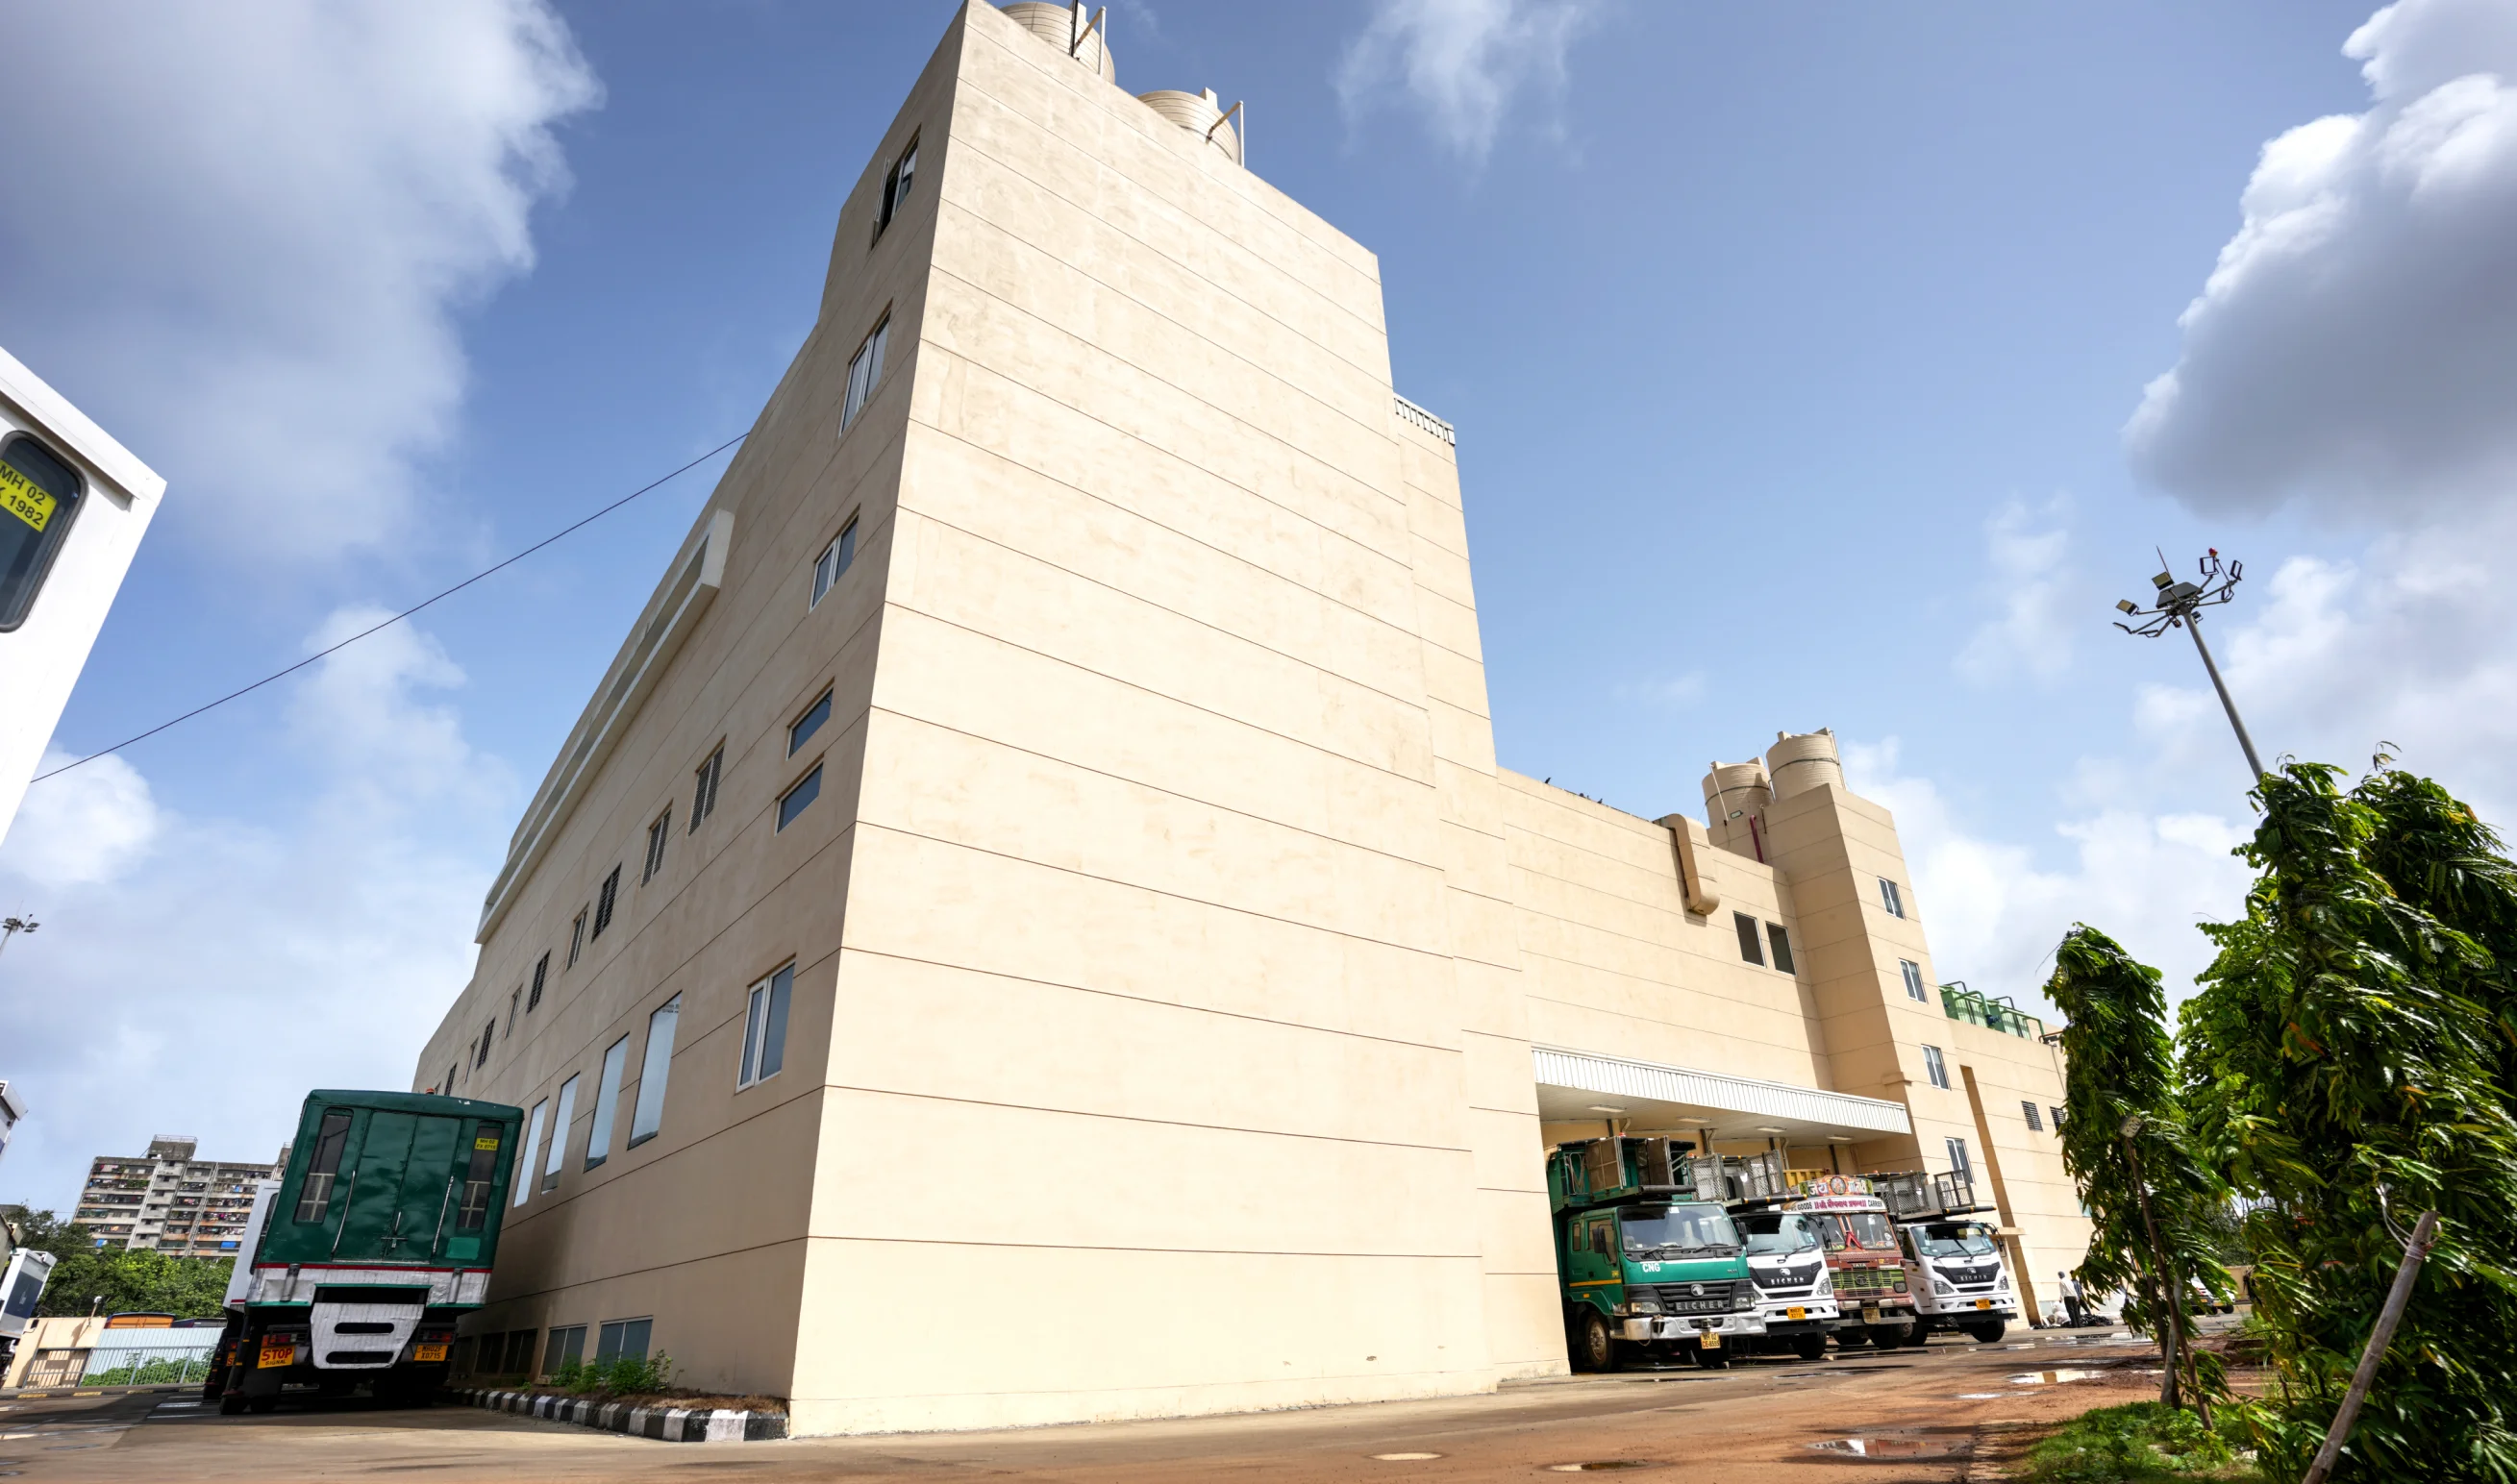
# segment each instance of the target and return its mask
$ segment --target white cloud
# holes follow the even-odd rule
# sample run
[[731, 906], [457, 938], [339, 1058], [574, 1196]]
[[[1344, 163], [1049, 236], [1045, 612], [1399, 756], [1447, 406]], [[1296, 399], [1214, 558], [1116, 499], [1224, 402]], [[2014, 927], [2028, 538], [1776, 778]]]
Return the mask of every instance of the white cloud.
[[1614, 687], [1613, 694], [1617, 700], [1660, 709], [1677, 709], [1701, 700], [1706, 693], [1708, 682], [1704, 671], [1694, 670], [1672, 677], [1644, 681], [1621, 683]]
[[222, 549], [319, 559], [408, 533], [417, 464], [448, 441], [466, 373], [454, 317], [532, 261], [529, 212], [566, 181], [552, 124], [597, 101], [598, 87], [545, 0], [416, 0], [345, 6], [299, 0], [218, 7], [86, 0], [11, 9], [12, 106], [0, 118], [16, 206], [0, 218], [0, 320], [13, 350], [170, 477], [167, 521]]
[[2501, 0], [2404, 0], [2380, 11], [2347, 40], [2345, 53], [2362, 61], [2373, 103], [2364, 113], [2315, 119], [2268, 143], [2241, 198], [2242, 225], [2181, 320], [2185, 338], [2179, 364], [2150, 385], [2126, 431], [2128, 450], [2142, 473], [2202, 509], [2266, 508], [2293, 495], [2382, 517], [2456, 508], [2504, 494], [2517, 468], [2517, 257], [2507, 247], [2517, 236], [2517, 12]]
[[[106, 758], [36, 785], [0, 859], [0, 899], [39, 907], [43, 930], [15, 942], [0, 966], [10, 1007], [7, 1074], [31, 1109], [0, 1168], [0, 1199], [62, 1208], [93, 1155], [139, 1150], [154, 1132], [197, 1133], [210, 1158], [268, 1158], [289, 1134], [301, 1096], [314, 1085], [406, 1086], [412, 1053], [472, 971], [471, 928], [520, 791], [506, 768], [473, 749], [437, 695], [464, 680], [431, 636], [405, 623], [325, 658], [295, 682], [274, 752], [304, 786], [246, 819], [189, 816], [150, 802], [147, 782], [121, 758]], [[312, 647], [373, 619], [367, 613], [339, 612], [308, 639]], [[78, 841], [81, 824], [108, 826], [110, 849]]]
[[1985, 523], [1985, 541], [1990, 572], [1985, 591], [1996, 615], [1978, 627], [1953, 661], [1960, 675], [1983, 685], [2022, 675], [2045, 684], [2056, 680], [2069, 667], [2075, 635], [2086, 623], [2078, 612], [2082, 586], [2067, 564], [2071, 535], [2066, 524], [2069, 502], [2059, 496], [2035, 508], [2015, 500], [2006, 504]]
[[1400, 90], [1422, 111], [1435, 139], [1462, 156], [1482, 163], [1516, 98], [1532, 88], [1553, 97], [1565, 85], [1567, 48], [1601, 11], [1598, 0], [1378, 0], [1372, 20], [1346, 47], [1336, 79], [1349, 120], [1374, 111]]

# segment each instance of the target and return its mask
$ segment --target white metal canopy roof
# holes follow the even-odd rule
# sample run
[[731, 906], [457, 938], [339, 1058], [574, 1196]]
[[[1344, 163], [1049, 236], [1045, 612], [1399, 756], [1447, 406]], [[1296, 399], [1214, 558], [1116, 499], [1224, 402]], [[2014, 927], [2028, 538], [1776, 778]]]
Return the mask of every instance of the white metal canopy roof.
[[[1591, 1122], [1617, 1116], [1639, 1130], [1711, 1125], [1725, 1139], [1752, 1140], [1770, 1134], [1810, 1144], [1836, 1137], [1911, 1133], [1906, 1107], [1898, 1102], [1548, 1046], [1532, 1047], [1541, 1118], [1548, 1122]], [[1621, 1109], [1616, 1115], [1601, 1114], [1602, 1103]]]

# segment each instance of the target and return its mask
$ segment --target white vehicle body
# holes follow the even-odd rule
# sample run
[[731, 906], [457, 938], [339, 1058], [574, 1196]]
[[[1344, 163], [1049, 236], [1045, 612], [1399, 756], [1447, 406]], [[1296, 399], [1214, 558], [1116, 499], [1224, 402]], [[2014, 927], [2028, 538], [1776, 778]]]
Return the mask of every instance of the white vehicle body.
[[42, 1293], [57, 1260], [52, 1253], [20, 1248], [10, 1254], [4, 1266], [0, 1266], [0, 1339], [13, 1341], [22, 1336], [32, 1323]]
[[1821, 1237], [1809, 1217], [1798, 1211], [1754, 1212], [1737, 1218], [1750, 1240], [1747, 1260], [1758, 1296], [1759, 1313], [1770, 1335], [1784, 1336], [1801, 1332], [1823, 1334], [1831, 1330], [1840, 1313]]
[[1994, 1227], [1983, 1221], [1962, 1217], [1900, 1223], [1899, 1236], [1907, 1255], [1917, 1320], [1935, 1329], [2010, 1323], [2020, 1317], [2016, 1292], [2001, 1253]]

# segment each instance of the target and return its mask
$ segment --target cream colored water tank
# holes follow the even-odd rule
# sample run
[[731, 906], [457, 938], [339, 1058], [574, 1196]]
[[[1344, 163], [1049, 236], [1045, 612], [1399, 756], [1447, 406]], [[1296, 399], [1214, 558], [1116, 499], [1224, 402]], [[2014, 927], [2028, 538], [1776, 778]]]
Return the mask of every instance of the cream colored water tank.
[[1718, 830], [1735, 816], [1753, 817], [1761, 814], [1772, 795], [1762, 764], [1752, 762], [1734, 764], [1715, 764], [1702, 782], [1709, 821]]
[[1845, 792], [1846, 784], [1832, 729], [1821, 729], [1816, 733], [1798, 735], [1778, 732], [1778, 740], [1767, 752], [1767, 768], [1775, 798], [1789, 798], [1824, 784]]
[[1115, 82], [1115, 64], [1105, 40], [1107, 21], [1090, 29], [1089, 35], [1081, 35], [1089, 19], [1088, 12], [1037, 0], [1017, 0], [1002, 7], [1003, 14], [1051, 46], [1071, 56], [1105, 80]]
[[1243, 161], [1241, 139], [1234, 123], [1216, 127], [1224, 113], [1216, 94], [1210, 89], [1201, 93], [1162, 90], [1139, 95], [1139, 100], [1164, 117], [1187, 130], [1205, 136], [1210, 144], [1237, 164]]

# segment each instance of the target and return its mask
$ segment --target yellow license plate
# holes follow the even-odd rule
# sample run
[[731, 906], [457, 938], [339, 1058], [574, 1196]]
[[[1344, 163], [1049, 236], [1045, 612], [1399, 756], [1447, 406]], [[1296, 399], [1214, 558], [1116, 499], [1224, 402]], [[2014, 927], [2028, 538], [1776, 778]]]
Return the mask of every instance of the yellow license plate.
[[1861, 1316], [1866, 1323], [1878, 1323], [1880, 1312], [1878, 1306], [1874, 1304], [1864, 1304], [1861, 1309]]
[[257, 1360], [257, 1369], [286, 1368], [294, 1363], [295, 1347], [292, 1342], [273, 1343], [266, 1342], [260, 1349]]
[[425, 1363], [446, 1361], [448, 1345], [442, 1343], [421, 1343], [414, 1346], [413, 1361]]
[[1800, 1321], [1806, 1318], [1806, 1308], [1799, 1306], [1792, 1306], [1787, 1309], [1787, 1318], [1792, 1321]]
[[1703, 1349], [1718, 1349], [1722, 1347], [1722, 1336], [1717, 1332], [1708, 1331], [1701, 1335], [1700, 1343]]
[[1991, 1306], [1991, 1300], [1984, 1298], [1980, 1298], [1975, 1301], [1975, 1307], [1979, 1309], [1989, 1309]]

